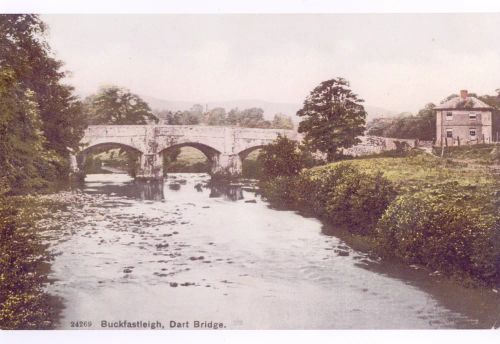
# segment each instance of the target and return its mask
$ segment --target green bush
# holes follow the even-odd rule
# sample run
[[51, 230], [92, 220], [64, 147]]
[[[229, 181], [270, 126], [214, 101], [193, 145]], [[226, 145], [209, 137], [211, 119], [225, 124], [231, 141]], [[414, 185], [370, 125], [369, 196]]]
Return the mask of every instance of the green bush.
[[263, 196], [274, 206], [278, 208], [285, 208], [292, 207], [297, 203], [295, 198], [296, 194], [296, 185], [299, 181], [297, 176], [282, 176], [280, 177], [276, 177], [259, 183]]
[[500, 272], [500, 230], [498, 217], [497, 206], [487, 201], [492, 199], [491, 195], [487, 195], [460, 188], [455, 184], [448, 184], [436, 189], [401, 195], [389, 207], [378, 223], [376, 231], [376, 241], [382, 255], [396, 257], [410, 264], [420, 264], [448, 275], [466, 275], [476, 280], [480, 280], [490, 284], [499, 282]]
[[242, 161], [242, 177], [246, 178], [255, 179], [260, 179], [262, 176], [262, 170], [263, 168], [262, 164], [260, 160], [246, 159]]
[[286, 137], [279, 135], [274, 142], [263, 147], [257, 161], [262, 168], [261, 179], [270, 179], [282, 176], [293, 176], [298, 174], [306, 165], [304, 150], [302, 148], [297, 142]]
[[351, 232], [361, 234], [367, 234], [372, 232], [378, 220], [395, 196], [395, 190], [391, 183], [379, 173], [375, 174], [364, 173], [348, 163], [342, 163], [318, 169], [305, 170], [296, 177], [279, 177], [262, 184], [263, 195], [272, 202], [278, 202], [309, 210], [333, 224], [341, 226]]

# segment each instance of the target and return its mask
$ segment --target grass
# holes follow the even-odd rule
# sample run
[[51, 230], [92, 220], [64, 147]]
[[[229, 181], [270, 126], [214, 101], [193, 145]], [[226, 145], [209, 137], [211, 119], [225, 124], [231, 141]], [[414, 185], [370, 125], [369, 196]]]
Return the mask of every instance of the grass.
[[[445, 147], [443, 157], [446, 158], [477, 164], [485, 165], [500, 164], [500, 145], [496, 144], [477, 144], [479, 145]], [[437, 155], [441, 155], [441, 147], [436, 147], [433, 152]]]
[[[373, 173], [380, 172], [394, 184], [400, 193], [402, 192], [434, 188], [436, 185], [454, 182], [463, 187], [474, 187], [485, 188], [492, 187], [498, 182], [498, 178], [493, 175], [485, 168], [469, 168], [468, 164], [450, 159], [442, 159], [438, 157], [427, 154], [415, 152], [411, 152], [408, 156], [402, 157], [382, 157], [372, 156], [369, 158], [361, 158], [333, 163], [334, 164], [351, 164], [357, 167], [364, 172]], [[329, 166], [315, 167], [320, 170]]]

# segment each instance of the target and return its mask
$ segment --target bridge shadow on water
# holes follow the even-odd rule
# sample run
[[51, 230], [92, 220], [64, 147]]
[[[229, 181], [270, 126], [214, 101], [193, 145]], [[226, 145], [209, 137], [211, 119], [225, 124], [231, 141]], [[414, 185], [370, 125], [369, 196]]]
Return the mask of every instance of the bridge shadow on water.
[[178, 192], [188, 188], [197, 192], [206, 193], [208, 198], [220, 198], [230, 201], [237, 201], [243, 199], [243, 190], [253, 190], [250, 184], [232, 184], [225, 182], [213, 182], [209, 180], [205, 180], [195, 183], [188, 183], [187, 180], [177, 176], [168, 178], [164, 181], [144, 181], [132, 180], [120, 183], [101, 181], [97, 183], [88, 182], [80, 185], [77, 187], [86, 193], [93, 194], [104, 194], [130, 198], [135, 199], [153, 201], [160, 201], [168, 198], [168, 193], [173, 192]]

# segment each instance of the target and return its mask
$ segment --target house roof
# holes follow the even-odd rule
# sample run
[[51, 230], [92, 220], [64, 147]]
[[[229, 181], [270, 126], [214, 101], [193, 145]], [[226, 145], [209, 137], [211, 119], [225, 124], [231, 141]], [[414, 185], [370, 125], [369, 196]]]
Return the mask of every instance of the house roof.
[[456, 96], [448, 100], [443, 101], [443, 102], [434, 108], [438, 110], [453, 109], [466, 109], [464, 110], [473, 109], [492, 109], [492, 107], [475, 97], [470, 96], [463, 98], [459, 96]]

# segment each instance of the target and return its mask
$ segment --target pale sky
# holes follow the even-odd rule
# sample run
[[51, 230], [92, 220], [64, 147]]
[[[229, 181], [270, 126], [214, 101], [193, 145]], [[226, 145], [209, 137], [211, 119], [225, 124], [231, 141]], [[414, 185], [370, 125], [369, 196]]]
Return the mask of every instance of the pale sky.
[[500, 88], [500, 46], [499, 42], [500, 14], [429, 14], [275, 15], [177, 15], [173, 14], [143, 15], [80, 15], [41, 15], [49, 26], [49, 41], [58, 58], [66, 63], [65, 67], [73, 75], [66, 81], [76, 87], [78, 93], [85, 95], [95, 92], [100, 86], [112, 84], [129, 88], [132, 92], [171, 101], [209, 102], [254, 99], [274, 102], [301, 103], [311, 90], [323, 80], [341, 76], [349, 80], [352, 88], [368, 105], [380, 107], [398, 112], [409, 111], [415, 112], [429, 102], [438, 102], [448, 95], [464, 89], [481, 94], [494, 94], [495, 89]]

